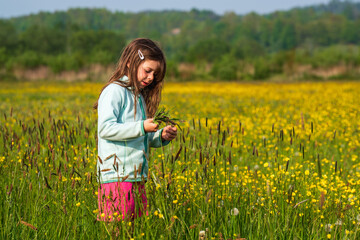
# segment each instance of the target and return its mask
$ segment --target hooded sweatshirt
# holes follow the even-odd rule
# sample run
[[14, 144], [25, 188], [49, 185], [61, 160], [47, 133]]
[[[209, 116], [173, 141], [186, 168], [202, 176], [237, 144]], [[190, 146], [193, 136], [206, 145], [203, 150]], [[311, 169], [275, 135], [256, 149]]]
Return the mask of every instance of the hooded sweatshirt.
[[[131, 182], [143, 181], [141, 179], [147, 179], [149, 165], [148, 164], [149, 147], [160, 147], [169, 144], [169, 141], [162, 141], [161, 134], [163, 129], [153, 132], [144, 132], [144, 120], [146, 120], [146, 107], [144, 99], [141, 95], [137, 96], [136, 115], [135, 111], [134, 94], [130, 90], [115, 83], [111, 83], [101, 92], [98, 102], [98, 149], [97, 172], [98, 178], [100, 183], [107, 183], [120, 181]], [[126, 81], [129, 79], [125, 76], [121, 80]]]

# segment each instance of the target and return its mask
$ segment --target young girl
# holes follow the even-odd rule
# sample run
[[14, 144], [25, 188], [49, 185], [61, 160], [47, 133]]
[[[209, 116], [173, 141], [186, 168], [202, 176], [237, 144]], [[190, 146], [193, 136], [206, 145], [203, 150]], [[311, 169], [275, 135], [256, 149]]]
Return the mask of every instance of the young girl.
[[152, 121], [161, 99], [161, 92], [166, 69], [166, 62], [162, 51], [151, 39], [135, 39], [125, 48], [120, 58], [115, 72], [104, 87], [94, 108], [98, 110], [98, 151], [97, 172], [100, 184], [98, 194], [99, 220], [108, 221], [115, 219], [125, 219], [130, 220], [147, 212], [147, 201], [144, 184], [147, 179], [148, 171], [148, 161], [149, 147], [158, 147], [165, 146], [177, 136], [177, 127], [167, 126], [158, 131], [158, 125]]

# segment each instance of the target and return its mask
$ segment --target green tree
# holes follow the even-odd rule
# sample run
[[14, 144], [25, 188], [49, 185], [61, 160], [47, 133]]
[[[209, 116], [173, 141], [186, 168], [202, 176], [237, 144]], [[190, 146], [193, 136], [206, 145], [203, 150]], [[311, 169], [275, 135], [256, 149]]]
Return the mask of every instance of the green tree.
[[106, 30], [101, 30], [97, 31], [91, 30], [81, 30], [76, 32], [71, 36], [70, 43], [72, 51], [78, 51], [86, 55], [87, 55], [93, 51], [106, 51], [115, 55], [118, 56], [121, 51], [125, 45], [125, 38], [120, 34], [118, 34], [112, 31]]
[[17, 48], [18, 44], [18, 38], [15, 27], [13, 25], [11, 22], [3, 20], [0, 20], [0, 48], [5, 48], [6, 50], [6, 52], [12, 52]]
[[266, 50], [265, 49], [261, 44], [254, 40], [249, 38], [244, 37], [235, 42], [231, 46], [231, 51], [237, 59], [247, 59], [265, 55], [266, 54]]
[[212, 68], [211, 73], [212, 75], [221, 80], [236, 80], [237, 78], [238, 63], [236, 58], [231, 54], [226, 54], [222, 56], [221, 57], [221, 58], [216, 61], [215, 62]]
[[266, 79], [267, 78], [271, 76], [272, 72], [271, 67], [267, 59], [263, 58], [258, 58], [254, 63], [254, 70], [253, 79], [258, 80]]
[[227, 43], [215, 38], [214, 39], [202, 40], [198, 42], [193, 46], [191, 47], [187, 56], [187, 59], [192, 62], [204, 60], [209, 62], [213, 62], [220, 58], [223, 55], [229, 52], [230, 48], [228, 44]]
[[33, 25], [20, 35], [20, 42], [24, 50], [32, 51], [42, 53], [52, 54], [56, 54], [64, 52], [66, 48], [66, 34], [62, 31], [58, 29], [53, 29], [42, 27], [37, 25]]

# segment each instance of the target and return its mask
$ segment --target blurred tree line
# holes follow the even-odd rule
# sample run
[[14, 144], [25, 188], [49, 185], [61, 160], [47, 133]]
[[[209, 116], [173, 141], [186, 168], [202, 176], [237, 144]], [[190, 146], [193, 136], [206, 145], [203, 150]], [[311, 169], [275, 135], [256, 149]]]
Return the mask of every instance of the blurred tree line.
[[71, 9], [52, 13], [44, 12], [32, 15], [0, 20], [0, 64], [2, 71], [10, 72], [18, 67], [26, 69], [47, 66], [56, 73], [66, 70], [78, 70], [92, 64], [108, 65], [116, 63], [124, 46], [132, 39], [138, 37], [147, 37], [159, 42], [164, 50], [168, 61], [168, 76], [174, 78], [181, 77], [180, 63], [193, 64], [196, 70], [187, 78], [218, 79], [226, 80], [243, 79], [266, 79], [275, 74], [285, 74], [292, 71], [297, 64], [310, 65], [314, 68], [343, 65], [356, 67], [360, 65], [360, 3], [333, 0], [326, 4], [283, 11], [262, 15], [254, 13], [240, 15], [230, 12], [220, 15], [204, 10], [147, 12], [132, 13], [114, 12], [104, 9]]

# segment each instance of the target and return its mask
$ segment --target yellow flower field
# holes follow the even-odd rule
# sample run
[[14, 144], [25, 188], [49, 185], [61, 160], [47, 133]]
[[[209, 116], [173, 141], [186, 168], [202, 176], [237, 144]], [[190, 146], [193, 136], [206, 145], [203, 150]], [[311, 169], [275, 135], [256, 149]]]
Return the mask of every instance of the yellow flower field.
[[[107, 224], [97, 221], [97, 201], [98, 187], [96, 177], [96, 112], [91, 109], [102, 87], [103, 83], [63, 83], [28, 82], [24, 83], [1, 83], [0, 94], [0, 147], [1, 197], [2, 207], [0, 216], [2, 227], [0, 231], [0, 238], [49, 239], [77, 238], [106, 239], [113, 237], [117, 228], [121, 238], [146, 239], [307, 239], [359, 239], [360, 206], [360, 82], [294, 83], [166, 83], [163, 92], [162, 103], [174, 116], [184, 120], [175, 141], [163, 149], [152, 150], [150, 161], [150, 176], [146, 184], [149, 203], [149, 215], [133, 222], [113, 221]], [[121, 219], [119, 214], [112, 219]]]

